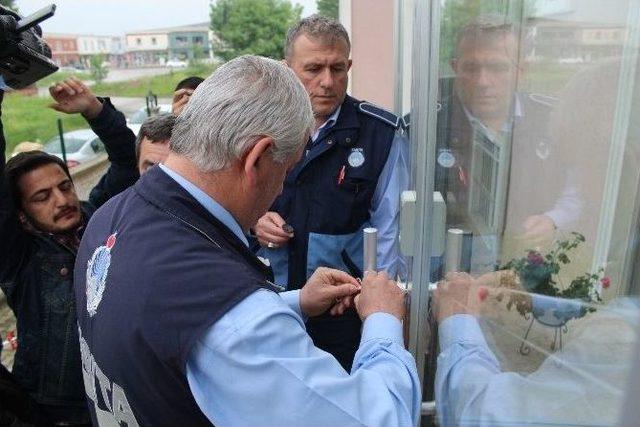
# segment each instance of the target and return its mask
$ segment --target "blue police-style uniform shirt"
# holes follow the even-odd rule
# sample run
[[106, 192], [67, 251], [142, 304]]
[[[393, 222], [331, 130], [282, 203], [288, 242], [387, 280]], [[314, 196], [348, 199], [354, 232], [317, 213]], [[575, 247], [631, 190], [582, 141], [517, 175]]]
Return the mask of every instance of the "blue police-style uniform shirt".
[[[332, 425], [413, 426], [418, 420], [421, 399], [420, 386], [414, 360], [404, 348], [401, 323], [391, 314], [375, 313], [364, 321], [362, 341], [350, 376], [332, 356], [315, 347], [306, 332], [299, 304], [299, 290], [280, 293], [259, 290], [250, 295], [220, 318], [193, 347], [187, 362], [187, 379], [194, 398], [204, 414], [216, 425], [241, 426], [323, 426]], [[193, 184], [162, 164], [162, 169], [217, 218], [246, 243], [240, 227], [226, 210]]]
[[[442, 321], [438, 329], [440, 349], [435, 380], [436, 407], [440, 425], [444, 427], [465, 426], [493, 427], [522, 425], [530, 426], [617, 425], [617, 409], [621, 406], [637, 340], [637, 329], [640, 322], [640, 302], [636, 299], [621, 298], [613, 301], [582, 320], [579, 331], [564, 347], [562, 351], [550, 355], [535, 372], [524, 375], [514, 372], [503, 372], [498, 360], [487, 344], [477, 319], [469, 314], [453, 315]], [[560, 304], [572, 305], [573, 301], [559, 300]]]

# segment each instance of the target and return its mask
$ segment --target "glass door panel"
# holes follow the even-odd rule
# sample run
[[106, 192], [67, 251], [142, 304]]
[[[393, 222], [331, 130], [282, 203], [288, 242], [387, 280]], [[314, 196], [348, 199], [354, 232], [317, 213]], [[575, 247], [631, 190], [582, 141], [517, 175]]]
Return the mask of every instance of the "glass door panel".
[[[444, 425], [616, 425], [625, 397], [637, 340], [639, 312], [638, 223], [640, 168], [640, 89], [638, 53], [640, 42], [640, 2], [633, 0], [596, 1], [588, 0], [444, 0], [416, 3], [412, 34], [403, 34], [413, 45], [411, 111], [406, 120], [412, 144], [413, 187], [416, 197], [412, 267], [411, 348], [424, 375], [425, 399], [434, 398]], [[440, 346], [429, 309], [434, 286], [454, 265], [474, 278], [467, 302], [440, 323]]]

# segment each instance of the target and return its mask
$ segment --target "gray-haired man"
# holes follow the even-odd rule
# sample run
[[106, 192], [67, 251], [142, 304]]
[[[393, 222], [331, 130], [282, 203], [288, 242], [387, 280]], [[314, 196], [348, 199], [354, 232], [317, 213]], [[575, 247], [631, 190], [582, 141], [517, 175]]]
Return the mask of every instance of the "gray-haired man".
[[[369, 274], [361, 288], [356, 280], [341, 271], [319, 268], [301, 290], [278, 293], [269, 270], [249, 249], [245, 234], [280, 193], [285, 173], [298, 161], [314, 122], [308, 96], [293, 72], [278, 61], [246, 55], [225, 64], [197, 88], [175, 123], [169, 156], [159, 168], [151, 168], [136, 185], [98, 211], [85, 233], [76, 263], [76, 297], [85, 386], [96, 425], [212, 425], [238, 426], [415, 425], [419, 413], [420, 388], [414, 360], [403, 348], [401, 321], [405, 311], [403, 292], [384, 274]], [[363, 320], [363, 341], [350, 376], [333, 357], [315, 347], [305, 331], [303, 316], [315, 316], [328, 310], [338, 315], [353, 304]]]

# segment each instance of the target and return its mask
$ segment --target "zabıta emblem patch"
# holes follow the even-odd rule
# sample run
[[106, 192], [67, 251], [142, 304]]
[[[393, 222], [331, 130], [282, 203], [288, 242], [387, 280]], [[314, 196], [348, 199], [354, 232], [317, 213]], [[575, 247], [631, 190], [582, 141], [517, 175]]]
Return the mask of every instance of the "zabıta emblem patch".
[[365, 157], [362, 148], [353, 148], [348, 158], [348, 162], [351, 167], [356, 168], [361, 166], [363, 165], [365, 161]]
[[86, 277], [86, 288], [87, 310], [90, 317], [94, 316], [101, 301], [105, 287], [106, 281], [111, 260], [111, 250], [116, 243], [116, 237], [117, 233], [113, 233], [107, 239], [105, 245], [97, 247], [88, 263]]

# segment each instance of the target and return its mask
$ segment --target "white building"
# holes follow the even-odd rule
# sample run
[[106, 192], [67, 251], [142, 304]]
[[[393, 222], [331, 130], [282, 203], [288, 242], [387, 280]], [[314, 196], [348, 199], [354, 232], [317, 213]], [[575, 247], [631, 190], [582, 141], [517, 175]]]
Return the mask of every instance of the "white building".
[[148, 65], [160, 65], [166, 62], [169, 44], [167, 31], [162, 28], [157, 30], [148, 30], [130, 33], [126, 34], [126, 42], [127, 60], [129, 64], [133, 66]]

